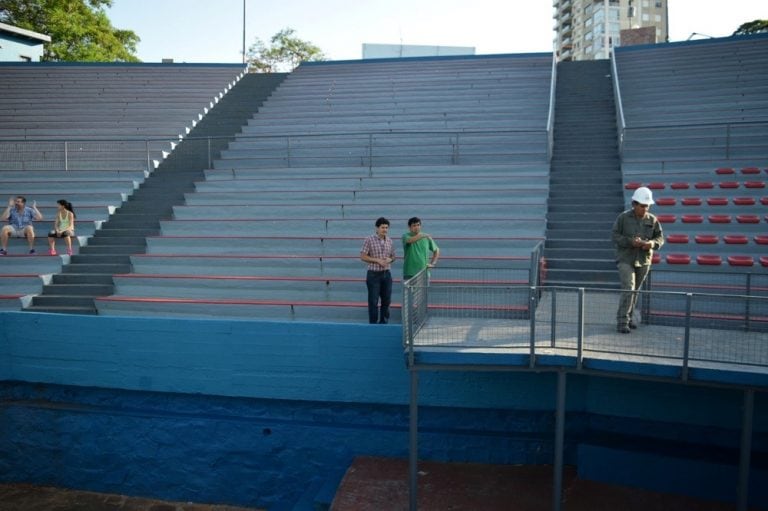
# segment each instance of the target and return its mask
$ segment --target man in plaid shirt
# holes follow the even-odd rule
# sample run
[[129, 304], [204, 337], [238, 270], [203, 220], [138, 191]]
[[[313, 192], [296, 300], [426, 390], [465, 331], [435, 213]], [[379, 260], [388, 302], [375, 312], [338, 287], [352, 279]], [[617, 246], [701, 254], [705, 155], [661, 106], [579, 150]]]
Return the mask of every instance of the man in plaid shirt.
[[390, 223], [385, 217], [381, 217], [376, 220], [376, 233], [365, 238], [361, 252], [361, 260], [367, 264], [367, 270], [366, 283], [368, 291], [368, 301], [369, 323], [374, 324], [388, 324], [390, 314], [389, 309], [391, 301], [392, 286], [391, 265], [396, 259], [395, 251], [392, 241], [388, 236]]

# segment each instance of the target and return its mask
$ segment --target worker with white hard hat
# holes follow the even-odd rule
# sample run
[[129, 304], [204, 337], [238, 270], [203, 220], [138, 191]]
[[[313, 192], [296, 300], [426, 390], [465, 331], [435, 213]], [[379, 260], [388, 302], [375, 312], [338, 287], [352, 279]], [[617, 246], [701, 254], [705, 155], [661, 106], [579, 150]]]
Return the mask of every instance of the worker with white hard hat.
[[612, 228], [612, 239], [616, 249], [616, 258], [622, 292], [617, 313], [617, 330], [621, 333], [629, 333], [637, 326], [633, 318], [638, 292], [650, 270], [654, 250], [658, 250], [664, 243], [662, 228], [656, 216], [649, 212], [649, 208], [654, 202], [651, 190], [646, 187], [638, 187], [632, 195], [632, 207], [618, 216]]

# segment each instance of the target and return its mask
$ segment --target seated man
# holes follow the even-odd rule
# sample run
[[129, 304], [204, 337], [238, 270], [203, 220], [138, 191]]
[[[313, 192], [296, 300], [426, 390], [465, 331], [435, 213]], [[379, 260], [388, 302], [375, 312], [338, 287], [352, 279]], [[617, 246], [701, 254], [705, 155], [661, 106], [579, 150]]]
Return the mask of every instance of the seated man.
[[37, 208], [34, 201], [31, 208], [26, 206], [26, 198], [22, 196], [9, 198], [9, 203], [0, 220], [4, 221], [8, 220], [8, 225], [3, 226], [0, 232], [0, 255], [7, 255], [7, 251], [8, 241], [10, 237], [22, 237], [27, 239], [29, 248], [29, 254], [35, 254], [34, 244], [35, 242], [35, 234], [32, 222], [42, 220], [43, 216]]

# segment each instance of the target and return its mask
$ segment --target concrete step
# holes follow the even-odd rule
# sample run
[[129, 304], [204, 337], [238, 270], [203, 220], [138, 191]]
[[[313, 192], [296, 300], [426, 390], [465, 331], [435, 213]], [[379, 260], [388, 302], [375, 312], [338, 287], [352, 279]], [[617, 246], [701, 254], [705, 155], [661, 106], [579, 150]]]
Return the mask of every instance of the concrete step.
[[31, 306], [44, 307], [58, 307], [88, 309], [96, 309], [93, 300], [93, 296], [63, 295], [39, 295], [32, 298]]
[[92, 297], [110, 295], [114, 293], [114, 286], [110, 284], [86, 283], [81, 283], [77, 284], [72, 283], [68, 284], [51, 284], [43, 286], [43, 293], [47, 295], [61, 295], [84, 296], [88, 296]]
[[66, 284], [73, 285], [86, 283], [106, 285], [113, 286], [113, 279], [111, 274], [91, 273], [60, 273], [52, 276], [52, 284]]
[[131, 270], [131, 264], [120, 264], [118, 263], [112, 264], [86, 263], [84, 264], [70, 264], [65, 266], [61, 272], [65, 274], [69, 273], [76, 274], [92, 274], [107, 275], [110, 277], [115, 274], [129, 273]]
[[616, 268], [615, 262], [611, 259], [589, 258], [580, 259], [575, 257], [567, 258], [556, 258], [548, 257], [546, 260], [548, 269], [553, 270], [578, 270], [587, 272], [594, 271], [614, 271]]
[[33, 303], [22, 310], [26, 312], [47, 313], [64, 314], [91, 315], [97, 315], [98, 311], [95, 307], [87, 306], [62, 305], [58, 306], [50, 305], [38, 305]]

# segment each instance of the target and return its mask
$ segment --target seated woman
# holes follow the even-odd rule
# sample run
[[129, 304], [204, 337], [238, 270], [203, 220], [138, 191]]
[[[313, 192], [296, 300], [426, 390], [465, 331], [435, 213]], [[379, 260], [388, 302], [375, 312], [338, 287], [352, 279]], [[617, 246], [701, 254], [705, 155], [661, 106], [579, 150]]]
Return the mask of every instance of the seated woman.
[[72, 256], [72, 240], [75, 230], [75, 214], [71, 203], [63, 199], [57, 200], [58, 208], [57, 213], [53, 222], [53, 230], [48, 233], [49, 251], [49, 255], [58, 255], [55, 246], [55, 242], [56, 238], [64, 238], [67, 245], [67, 254]]

